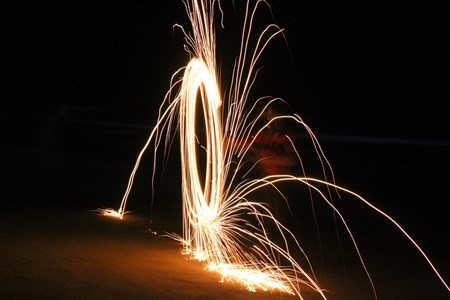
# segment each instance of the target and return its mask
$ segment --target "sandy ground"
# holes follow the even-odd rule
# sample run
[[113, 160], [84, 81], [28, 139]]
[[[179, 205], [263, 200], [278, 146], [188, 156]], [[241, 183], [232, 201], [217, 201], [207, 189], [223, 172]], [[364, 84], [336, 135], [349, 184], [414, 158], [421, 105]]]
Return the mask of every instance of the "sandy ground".
[[[127, 221], [119, 221], [101, 217], [94, 213], [62, 213], [48, 212], [41, 215], [25, 214], [14, 220], [8, 220], [3, 229], [13, 228], [13, 230], [2, 230], [2, 245], [0, 249], [1, 265], [0, 281], [2, 286], [0, 293], [0, 299], [59, 299], [63, 298], [86, 299], [196, 299], [278, 299], [279, 295], [249, 293], [229, 283], [220, 283], [220, 278], [217, 274], [202, 270], [201, 263], [186, 260], [180, 253], [179, 246], [170, 239], [157, 237], [145, 231], [149, 228], [145, 218], [136, 216], [128, 216]], [[39, 226], [34, 225], [40, 219]]]
[[[153, 228], [147, 217], [136, 215], [127, 215], [126, 219], [121, 221], [99, 216], [97, 213], [89, 211], [40, 211], [10, 211], [3, 214], [1, 219], [0, 274], [0, 299], [212, 299], [295, 299], [295, 297], [267, 292], [249, 292], [234, 283], [222, 282], [218, 274], [203, 270], [202, 263], [187, 260], [181, 255], [179, 245], [171, 239], [162, 237], [159, 229]], [[449, 295], [436, 281], [431, 273], [423, 270], [423, 274], [416, 277], [417, 266], [410, 266], [409, 271], [402, 271], [403, 278], [397, 278], [397, 282], [390, 282], [392, 276], [396, 276], [395, 270], [384, 269], [384, 275], [380, 276], [380, 268], [373, 268], [380, 299], [449, 299]], [[344, 280], [340, 271], [328, 270], [327, 274], [318, 273], [318, 278], [324, 278], [321, 283], [332, 291], [326, 295], [331, 299], [371, 299], [373, 296], [363, 275], [358, 275], [356, 280]], [[305, 299], [320, 299], [317, 295], [305, 289]], [[158, 232], [157, 236], [148, 233], [147, 228]], [[347, 267], [347, 274], [351, 274], [351, 266]]]
[[[179, 243], [161, 236], [164, 232], [181, 233], [179, 182], [174, 171], [167, 176], [159, 192], [151, 223], [147, 205], [149, 191], [142, 189], [149, 186], [149, 173], [138, 173], [129, 208], [133, 211], [122, 221], [104, 217], [92, 210], [98, 207], [117, 205], [123, 192], [123, 187], [130, 170], [130, 164], [96, 160], [68, 160], [58, 164], [40, 159], [23, 160], [19, 157], [15, 160], [3, 160], [1, 172], [7, 183], [0, 191], [1, 204], [0, 219], [0, 299], [297, 299], [291, 296], [268, 292], [249, 292], [237, 284], [222, 282], [219, 275], [205, 270], [203, 264], [184, 258]], [[421, 148], [405, 157], [405, 148], [387, 149], [377, 147], [375, 156], [371, 150], [360, 159], [350, 154], [335, 168], [339, 181], [351, 183], [355, 191], [363, 190], [370, 200], [384, 208], [395, 217], [420, 244], [447, 281], [450, 277], [448, 226], [447, 212], [443, 207], [444, 199], [448, 199], [448, 176], [437, 168], [442, 165], [440, 157], [447, 157], [448, 151], [433, 148], [426, 152]], [[366, 207], [348, 197], [337, 201], [349, 222], [375, 285], [379, 299], [450, 299], [450, 294], [439, 281], [424, 260], [412, 246], [395, 228]], [[323, 221], [321, 250], [317, 246], [313, 221], [307, 218], [308, 201], [294, 205], [299, 217], [298, 238], [311, 259], [320, 285], [327, 290], [327, 299], [374, 299], [372, 290], [348, 237], [340, 225], [341, 245], [337, 242], [334, 223], [327, 227], [325, 220], [333, 220], [325, 206], [317, 206], [318, 219]], [[303, 295], [305, 299], [320, 299], [316, 294], [305, 289]], [[303, 235], [300, 229], [311, 228], [310, 234]], [[148, 233], [147, 229], [158, 231], [158, 237]], [[336, 149], [340, 157], [347, 152]], [[422, 154], [423, 160], [413, 159]]]

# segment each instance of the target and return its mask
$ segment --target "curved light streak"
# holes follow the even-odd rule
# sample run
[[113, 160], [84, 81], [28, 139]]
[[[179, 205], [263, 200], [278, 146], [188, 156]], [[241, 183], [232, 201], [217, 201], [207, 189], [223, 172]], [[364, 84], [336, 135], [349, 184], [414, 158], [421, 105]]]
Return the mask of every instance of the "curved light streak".
[[[261, 127], [257, 125], [264, 112], [276, 102], [284, 101], [278, 98], [263, 97], [250, 104], [246, 102], [257, 74], [255, 68], [258, 60], [269, 42], [275, 37], [283, 34], [283, 30], [272, 23], [265, 27], [252, 43], [255, 12], [263, 4], [269, 7], [265, 0], [256, 1], [253, 7], [247, 2], [239, 55], [234, 66], [230, 90], [224, 106], [222, 102], [216, 71], [214, 17], [214, 8], [216, 4], [221, 12], [220, 2], [212, 1], [183, 0], [193, 30], [187, 33], [182, 26], [176, 25], [185, 35], [185, 49], [192, 57], [186, 67], [179, 69], [172, 77], [170, 88], [161, 105], [157, 122], [136, 161], [119, 209], [101, 209], [102, 214], [122, 219], [126, 211], [126, 205], [141, 158], [152, 141], [154, 153], [153, 175], [155, 174], [157, 149], [163, 143], [166, 149], [170, 146], [173, 126], [178, 126], [180, 138], [183, 210], [183, 236], [169, 235], [183, 244], [183, 254], [205, 262], [207, 269], [221, 273], [224, 280], [238, 281], [252, 291], [259, 289], [283, 292], [296, 295], [302, 300], [302, 288], [306, 286], [316, 291], [325, 300], [324, 290], [320, 286], [307, 255], [291, 231], [275, 218], [272, 212], [266, 204], [253, 199], [256, 191], [271, 188], [282, 194], [277, 185], [281, 182], [297, 182], [306, 186], [329, 206], [345, 228], [353, 243], [356, 252], [371, 284], [376, 299], [376, 290], [353, 235], [342, 214], [331, 199], [331, 191], [348, 193], [391, 222], [403, 233], [426, 260], [444, 286], [450, 291], [449, 287], [421, 248], [395, 220], [357, 194], [335, 184], [333, 171], [317, 139], [311, 130], [297, 114], [274, 117]], [[299, 153], [289, 138], [305, 176], [294, 176], [290, 174], [279, 174], [255, 179], [248, 176], [251, 170], [258, 162], [249, 166], [246, 158], [255, 140], [268, 125], [281, 120], [288, 120], [297, 124], [307, 132], [320, 162], [323, 178], [312, 178], [307, 176]], [[202, 107], [201, 113], [205, 126], [205, 145], [198, 146], [197, 121], [197, 105]], [[206, 154], [205, 170], [200, 170], [198, 163], [198, 150], [202, 146]], [[291, 256], [294, 252], [301, 255], [306, 265], [301, 265]], [[204, 181], [200, 179], [199, 173], [204, 173]], [[268, 226], [275, 231], [268, 234]], [[278, 243], [274, 242], [273, 236], [278, 237]], [[174, 79], [182, 73], [181, 79]]]

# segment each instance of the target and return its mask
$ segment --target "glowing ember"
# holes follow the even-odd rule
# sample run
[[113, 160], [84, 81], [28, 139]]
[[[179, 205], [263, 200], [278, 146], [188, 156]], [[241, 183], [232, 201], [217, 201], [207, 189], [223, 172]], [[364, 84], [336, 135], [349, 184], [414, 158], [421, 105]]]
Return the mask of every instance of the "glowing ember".
[[284, 284], [284, 282], [277, 279], [276, 275], [272, 274], [268, 269], [267, 271], [244, 266], [240, 265], [222, 264], [217, 265], [211, 262], [208, 266], [208, 270], [217, 272], [223, 275], [223, 280], [240, 281], [249, 291], [253, 292], [259, 289], [266, 291], [271, 291], [275, 290], [290, 294], [295, 294], [290, 287]]
[[125, 214], [129, 213], [121, 210], [122, 209], [117, 210], [111, 209], [98, 209], [101, 215], [115, 218], [122, 219], [123, 219], [124, 214]]
[[[217, 3], [213, 0], [205, 1], [185, 0], [184, 4], [193, 29], [189, 34], [183, 27], [176, 25], [185, 35], [186, 49], [192, 57], [186, 67], [179, 70], [173, 75], [171, 87], [160, 108], [157, 123], [138, 157], [120, 206], [118, 210], [107, 209], [101, 210], [102, 215], [123, 218], [126, 204], [141, 157], [153, 140], [156, 166], [156, 150], [163, 142], [167, 148], [170, 142], [172, 126], [178, 126], [180, 138], [183, 206], [183, 236], [170, 235], [183, 244], [183, 254], [204, 262], [208, 270], [220, 273], [223, 279], [240, 282], [252, 292], [258, 289], [293, 294], [301, 298], [301, 286], [307, 286], [317, 292], [322, 298], [326, 298], [315, 276], [307, 256], [293, 234], [275, 218], [272, 212], [265, 203], [258, 201], [256, 191], [264, 189], [274, 189], [282, 195], [277, 185], [282, 182], [296, 182], [306, 186], [328, 204], [347, 230], [376, 296], [376, 291], [352, 234], [343, 217], [331, 200], [331, 190], [349, 193], [392, 222], [414, 245], [428, 262], [447, 289], [447, 285], [416, 242], [391, 218], [358, 195], [335, 184], [333, 172], [316, 137], [298, 115], [284, 115], [271, 117], [265, 121], [263, 117], [273, 104], [284, 101], [277, 98], [263, 97], [248, 105], [247, 97], [256, 77], [255, 66], [261, 54], [269, 42], [276, 36], [282, 34], [282, 29], [273, 24], [267, 26], [253, 39], [253, 18], [260, 5], [269, 5], [263, 0], [257, 1], [252, 8], [247, 4], [239, 55], [234, 66], [230, 91], [223, 105], [218, 82], [215, 52], [214, 8]], [[291, 174], [274, 174], [255, 179], [250, 176], [252, 170], [271, 157], [263, 157], [253, 163], [248, 160], [252, 147], [265, 129], [283, 120], [292, 122], [308, 134], [321, 165], [323, 178], [307, 177], [298, 151], [289, 136], [290, 145], [304, 176], [295, 176]], [[204, 145], [199, 145], [198, 124], [201, 120], [204, 125]], [[205, 170], [200, 169], [198, 148], [205, 152]], [[307, 263], [303, 267], [291, 256], [293, 252]], [[201, 105], [202, 113], [197, 117], [197, 105]], [[254, 45], [250, 47], [252, 39], [256, 41]], [[182, 73], [182, 79], [176, 79]]]

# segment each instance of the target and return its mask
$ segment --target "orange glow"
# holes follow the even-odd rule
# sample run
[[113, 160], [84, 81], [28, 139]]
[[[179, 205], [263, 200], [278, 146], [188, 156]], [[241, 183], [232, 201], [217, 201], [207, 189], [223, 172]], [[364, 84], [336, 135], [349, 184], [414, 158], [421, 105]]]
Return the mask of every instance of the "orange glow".
[[114, 218], [123, 219], [123, 215], [126, 213], [124, 213], [119, 209], [120, 210], [108, 209], [99, 209], [100, 214], [104, 216], [112, 217]]
[[[255, 68], [262, 52], [273, 38], [284, 33], [277, 25], [271, 24], [263, 28], [252, 45], [254, 15], [261, 6], [269, 7], [265, 0], [258, 0], [252, 8], [247, 2], [239, 55], [236, 60], [228, 96], [224, 98], [219, 88], [215, 55], [214, 0], [205, 1], [185, 0], [184, 4], [192, 25], [191, 32], [178, 25], [185, 35], [185, 48], [191, 57], [186, 67], [179, 69], [172, 77], [171, 86], [160, 108], [157, 123], [137, 159], [120, 206], [118, 210], [107, 209], [101, 210], [102, 215], [123, 218], [128, 197], [143, 154], [153, 140], [155, 150], [163, 143], [166, 147], [170, 141], [171, 127], [179, 126], [181, 157], [183, 216], [183, 236], [170, 235], [183, 244], [183, 254], [203, 262], [208, 270], [220, 273], [223, 279], [239, 282], [251, 292], [259, 289], [292, 294], [302, 298], [301, 287], [305, 285], [317, 292], [322, 298], [327, 299], [315, 275], [307, 255], [291, 231], [275, 218], [272, 211], [254, 195], [260, 189], [277, 189], [279, 182], [293, 182], [306, 186], [330, 207], [344, 226], [353, 243], [356, 252], [371, 284], [376, 298], [376, 291], [352, 233], [343, 216], [335, 206], [328, 193], [330, 189], [350, 194], [390, 221], [408, 238], [430, 265], [447, 289], [447, 285], [420, 247], [393, 219], [360, 196], [335, 184], [333, 171], [317, 139], [311, 130], [298, 115], [287, 115], [275, 116], [260, 127], [263, 113], [275, 103], [284, 101], [278, 98], [262, 97], [249, 104], [247, 97], [256, 78]], [[277, 174], [255, 179], [246, 176], [258, 163], [250, 164], [245, 160], [255, 140], [262, 131], [273, 123], [288, 119], [308, 134], [322, 168], [323, 178]], [[206, 165], [203, 182], [201, 182], [198, 161], [197, 105], [201, 105], [206, 139], [205, 145], [199, 145], [206, 153]], [[307, 262], [306, 266], [300, 265], [292, 256], [293, 251]], [[297, 149], [291, 145], [297, 155], [299, 165], [303, 165]], [[273, 235], [282, 240], [281, 244], [273, 242]], [[244, 178], [238, 177], [237, 173], [244, 173]], [[272, 232], [268, 233], [268, 225]]]

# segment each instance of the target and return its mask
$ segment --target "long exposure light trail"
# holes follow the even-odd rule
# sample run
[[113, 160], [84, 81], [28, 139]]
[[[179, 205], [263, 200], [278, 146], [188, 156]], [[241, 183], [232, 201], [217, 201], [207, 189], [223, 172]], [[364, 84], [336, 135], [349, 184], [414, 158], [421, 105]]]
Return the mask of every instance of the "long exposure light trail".
[[[332, 210], [349, 235], [376, 297], [376, 290], [355, 239], [342, 214], [331, 199], [331, 191], [348, 193], [394, 224], [420, 252], [449, 292], [449, 287], [423, 251], [398, 223], [359, 195], [335, 184], [333, 171], [317, 139], [311, 130], [298, 115], [284, 115], [273, 117], [260, 125], [264, 115], [273, 104], [283, 102], [280, 98], [262, 97], [249, 104], [247, 99], [257, 76], [256, 65], [263, 51], [274, 37], [283, 35], [283, 30], [274, 24], [269, 24], [253, 39], [254, 16], [261, 5], [269, 7], [265, 0], [256, 1], [252, 7], [247, 1], [239, 55], [234, 66], [229, 93], [223, 103], [216, 68], [214, 13], [216, 5], [222, 13], [220, 3], [213, 0], [184, 0], [184, 4], [192, 27], [190, 33], [178, 24], [185, 37], [185, 48], [190, 55], [190, 60], [186, 67], [179, 69], [172, 77], [171, 86], [160, 108], [157, 122], [137, 159], [120, 206], [118, 210], [106, 209], [100, 210], [104, 215], [122, 218], [126, 212], [126, 203], [143, 154], [153, 141], [155, 173], [157, 149], [162, 143], [168, 149], [175, 126], [179, 129], [182, 179], [183, 235], [169, 235], [183, 244], [183, 254], [204, 262], [208, 270], [219, 272], [225, 280], [238, 281], [252, 291], [259, 289], [294, 294], [303, 299], [302, 290], [305, 286], [317, 292], [325, 300], [325, 291], [320, 285], [307, 255], [293, 233], [277, 219], [269, 206], [257, 198], [257, 190], [272, 189], [283, 196], [278, 184], [285, 182], [299, 183], [318, 195]], [[308, 134], [321, 166], [322, 178], [307, 177], [301, 157], [293, 141], [288, 137], [304, 176], [295, 176], [291, 174], [279, 174], [254, 178], [250, 176], [251, 170], [268, 157], [249, 163], [248, 156], [255, 141], [265, 129], [275, 123], [283, 120], [292, 122]], [[200, 120], [204, 126], [204, 144], [200, 145], [198, 129]], [[199, 163], [200, 151], [204, 151], [205, 157], [204, 171]], [[293, 256], [302, 258], [302, 265]], [[197, 113], [200, 104], [202, 113]]]

